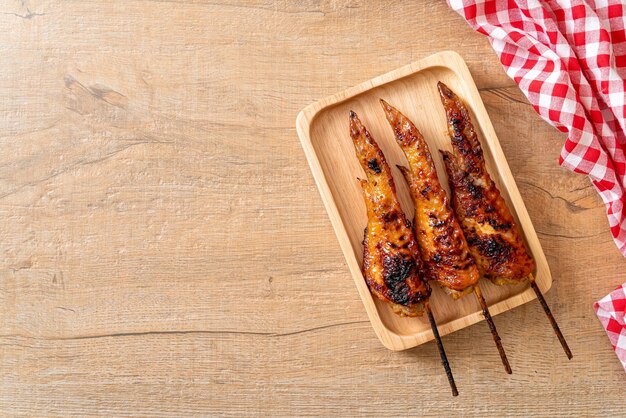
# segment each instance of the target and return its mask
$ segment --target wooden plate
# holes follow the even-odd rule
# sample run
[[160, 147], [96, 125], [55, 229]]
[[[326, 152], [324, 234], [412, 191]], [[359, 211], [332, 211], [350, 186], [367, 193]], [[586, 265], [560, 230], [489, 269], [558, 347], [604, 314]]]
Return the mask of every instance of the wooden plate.
[[[348, 119], [349, 110], [354, 110], [379, 144], [392, 168], [401, 204], [409, 219], [413, 219], [414, 207], [407, 187], [395, 164], [408, 164], [401, 150], [397, 145], [378, 100], [383, 98], [411, 119], [422, 132], [432, 152], [441, 182], [449, 193], [447, 178], [438, 149], [452, 149], [446, 129], [445, 114], [439, 98], [436, 83], [441, 80], [462, 98], [472, 113], [472, 119], [482, 145], [488, 170], [511, 209], [537, 265], [534, 277], [543, 293], [551, 287], [552, 279], [543, 251], [480, 96], [466, 64], [456, 52], [444, 51], [370, 80], [312, 104], [301, 111], [296, 120], [297, 131], [316, 182], [350, 270], [375, 332], [385, 347], [394, 350], [407, 349], [434, 339], [427, 318], [402, 318], [393, 313], [387, 305], [371, 295], [361, 271], [363, 231], [367, 221], [365, 205], [357, 177], [364, 177], [349, 136]], [[431, 306], [442, 335], [461, 329], [484, 319], [474, 295], [469, 295], [455, 301], [434, 284], [431, 300]], [[528, 283], [515, 286], [497, 286], [482, 278], [481, 288], [494, 316], [536, 298]]]

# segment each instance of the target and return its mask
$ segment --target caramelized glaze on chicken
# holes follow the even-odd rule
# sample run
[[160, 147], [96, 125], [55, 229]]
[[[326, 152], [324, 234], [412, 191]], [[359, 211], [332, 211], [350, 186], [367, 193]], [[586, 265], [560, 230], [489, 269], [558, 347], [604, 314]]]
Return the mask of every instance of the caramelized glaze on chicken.
[[478, 282], [480, 275], [457, 220], [438, 179], [436, 169], [428, 146], [422, 135], [412, 122], [396, 109], [383, 100], [380, 101], [388, 121], [392, 128], [397, 142], [405, 154], [410, 168], [399, 167], [409, 186], [415, 205], [414, 225], [416, 238], [429, 280], [434, 280], [457, 298], [473, 290], [472, 286]]
[[535, 264], [525, 245], [517, 226], [503, 198], [487, 171], [481, 146], [470, 119], [468, 111], [460, 99], [444, 84], [439, 82], [438, 87], [442, 103], [445, 109], [449, 134], [452, 142], [453, 152], [442, 152], [452, 194], [453, 206], [473, 255], [482, 274], [497, 284], [515, 283], [525, 280], [534, 269]]
[[431, 291], [428, 285], [421, 277], [422, 267], [417, 245], [409, 222], [400, 207], [390, 169], [380, 148], [354, 112], [350, 112], [350, 135], [353, 141], [357, 157], [367, 176], [367, 180], [360, 180], [366, 202], [368, 222], [364, 234], [363, 272], [367, 283], [372, 293], [382, 300], [388, 302], [396, 313], [403, 316], [421, 316]]

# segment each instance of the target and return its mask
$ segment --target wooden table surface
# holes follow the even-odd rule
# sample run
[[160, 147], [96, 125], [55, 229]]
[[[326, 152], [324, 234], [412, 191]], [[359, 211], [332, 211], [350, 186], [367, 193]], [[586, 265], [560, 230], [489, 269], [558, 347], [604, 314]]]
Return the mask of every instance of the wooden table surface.
[[[587, 179], [557, 166], [564, 136], [543, 122], [500, 66], [486, 39], [473, 31], [440, 0], [420, 1], [401, 6], [391, 1], [313, 1], [297, 2], [243, 1], [6, 1], [1, 9], [0, 153], [0, 413], [12, 416], [76, 415], [377, 416], [533, 416], [615, 416], [623, 414], [626, 377], [593, 311], [592, 304], [625, 280], [624, 261], [611, 239], [602, 202]], [[545, 250], [555, 281], [546, 296], [575, 354], [568, 362], [536, 301], [495, 317], [515, 373], [504, 374], [486, 324], [481, 323], [443, 338], [462, 395], [452, 398], [433, 343], [404, 352], [390, 352], [380, 344], [370, 326], [317, 191], [295, 131], [295, 116], [306, 104], [445, 48], [459, 51], [470, 67]]]

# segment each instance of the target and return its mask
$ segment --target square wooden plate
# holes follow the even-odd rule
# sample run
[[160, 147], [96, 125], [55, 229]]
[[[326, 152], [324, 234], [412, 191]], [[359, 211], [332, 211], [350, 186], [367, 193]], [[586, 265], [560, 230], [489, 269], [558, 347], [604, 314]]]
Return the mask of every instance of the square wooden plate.
[[[409, 219], [413, 219], [414, 207], [407, 187], [395, 164], [407, 165], [404, 155], [394, 139], [379, 102], [379, 98], [383, 98], [411, 119], [423, 134], [431, 149], [441, 183], [449, 194], [448, 184], [439, 149], [451, 150], [450, 140], [447, 134], [445, 116], [436, 88], [437, 81], [442, 81], [463, 99], [471, 112], [474, 125], [482, 145], [488, 170], [511, 209], [537, 265], [535, 276], [540, 289], [544, 292], [551, 288], [552, 280], [547, 261], [478, 91], [465, 62], [456, 52], [444, 51], [380, 76], [312, 104], [301, 111], [296, 120], [297, 131], [316, 182], [350, 270], [375, 332], [385, 347], [394, 350], [407, 349], [434, 339], [427, 318], [404, 318], [394, 314], [387, 304], [372, 296], [362, 274], [362, 247], [363, 231], [367, 221], [364, 200], [356, 177], [364, 177], [349, 136], [348, 119], [349, 110], [354, 110], [379, 144], [392, 168], [401, 204]], [[475, 296], [469, 295], [455, 301], [435, 284], [431, 298], [431, 306], [442, 336], [484, 320]], [[493, 316], [536, 298], [528, 283], [515, 286], [497, 286], [482, 278], [480, 284]]]

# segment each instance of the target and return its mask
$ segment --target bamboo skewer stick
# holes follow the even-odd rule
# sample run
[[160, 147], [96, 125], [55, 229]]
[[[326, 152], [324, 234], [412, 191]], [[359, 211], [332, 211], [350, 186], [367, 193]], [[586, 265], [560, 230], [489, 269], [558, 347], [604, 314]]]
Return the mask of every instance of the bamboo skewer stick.
[[430, 322], [431, 328], [435, 337], [441, 359], [442, 364], [445, 370], [452, 392], [452, 396], [458, 396], [458, 391], [449, 364], [438, 330], [434, 317], [431, 311], [430, 306], [426, 305], [426, 311]]
[[573, 355], [558, 325], [555, 319], [552, 314], [550, 309], [543, 295], [535, 281], [534, 275], [530, 274], [529, 279], [531, 286], [535, 292], [539, 301], [541, 304], [545, 313], [548, 318], [555, 333], [561, 345], [567, 356], [571, 361]]
[[488, 308], [486, 302], [477, 283], [474, 287], [474, 293], [482, 309], [483, 314], [487, 322], [499, 353], [503, 364], [507, 373], [512, 375], [512, 370], [505, 352], [501, 342], [501, 339], [498, 333]]

